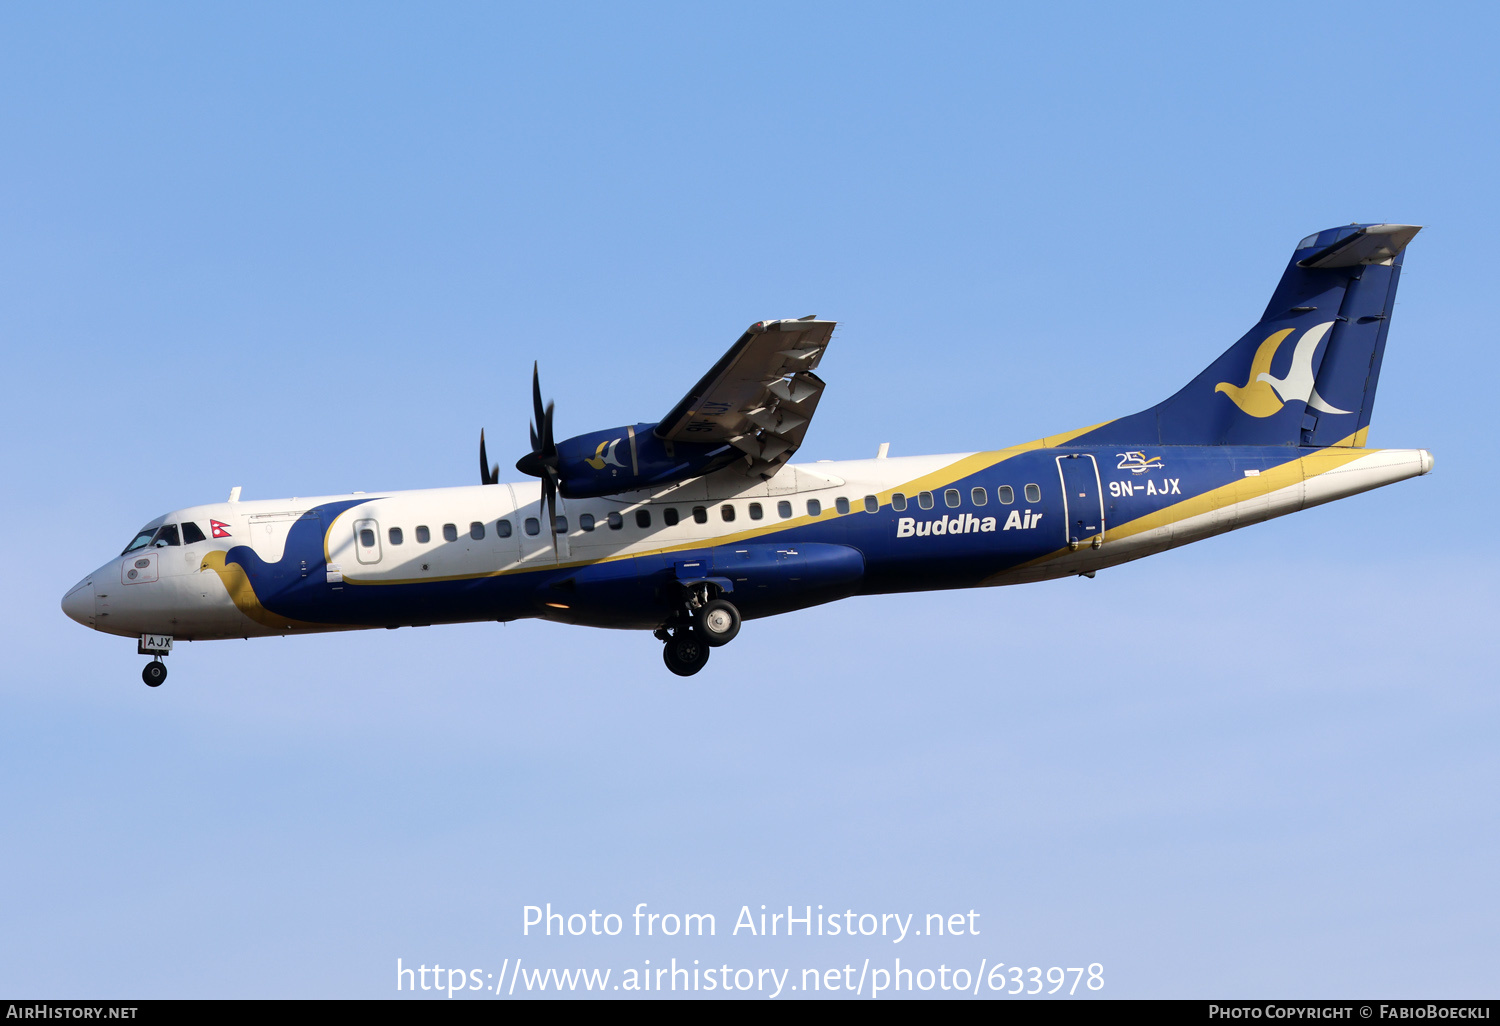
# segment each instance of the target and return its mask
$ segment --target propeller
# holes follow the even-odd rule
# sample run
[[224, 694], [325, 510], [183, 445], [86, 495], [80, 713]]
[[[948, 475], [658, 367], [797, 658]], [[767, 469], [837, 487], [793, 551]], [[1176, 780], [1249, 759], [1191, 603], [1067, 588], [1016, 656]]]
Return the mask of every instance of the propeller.
[[542, 503], [545, 507], [555, 553], [557, 549], [556, 508], [556, 496], [559, 477], [559, 460], [553, 432], [554, 404], [549, 401], [543, 406], [537, 365], [534, 361], [533, 382], [533, 395], [534, 417], [530, 432], [532, 451], [517, 461], [517, 471], [542, 479]]

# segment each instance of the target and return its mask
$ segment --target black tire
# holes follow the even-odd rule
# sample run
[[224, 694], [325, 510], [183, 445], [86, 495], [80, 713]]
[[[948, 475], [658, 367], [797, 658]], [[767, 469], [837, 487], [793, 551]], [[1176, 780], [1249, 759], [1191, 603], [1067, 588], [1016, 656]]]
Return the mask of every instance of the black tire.
[[680, 630], [664, 644], [663, 653], [664, 661], [671, 672], [680, 676], [691, 676], [700, 671], [708, 661], [711, 649], [698, 632], [691, 630]]
[[150, 687], [160, 686], [165, 680], [167, 676], [167, 669], [161, 661], [153, 660], [142, 670], [142, 679]]
[[727, 644], [737, 636], [741, 625], [741, 617], [736, 607], [730, 602], [724, 599], [714, 599], [706, 604], [697, 616], [697, 626], [701, 630], [709, 645], [716, 647]]

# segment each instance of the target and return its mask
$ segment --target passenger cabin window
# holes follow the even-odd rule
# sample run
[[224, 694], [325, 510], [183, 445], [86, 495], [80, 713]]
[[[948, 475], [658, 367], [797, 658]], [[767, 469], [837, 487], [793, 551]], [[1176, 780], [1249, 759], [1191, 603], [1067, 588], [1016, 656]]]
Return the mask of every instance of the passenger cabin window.
[[554, 528], [557, 534], [564, 535], [568, 533], [568, 521], [565, 515], [556, 515], [554, 519]]
[[388, 531], [389, 540], [391, 545], [401, 545], [404, 539], [403, 530], [399, 527], [390, 527]]
[[934, 499], [933, 494], [929, 491], [921, 491], [918, 496], [918, 504], [921, 509], [928, 510], [934, 508]]
[[762, 504], [753, 502], [748, 505], [748, 514], [750, 519], [757, 521], [763, 519], [764, 514]]
[[623, 526], [623, 518], [620, 512], [615, 511], [611, 511], [608, 515], [607, 519], [609, 528], [613, 530], [620, 530]]
[[783, 519], [791, 518], [793, 514], [793, 509], [790, 501], [783, 500], [778, 502], [777, 509], [779, 517]]
[[442, 530], [444, 540], [448, 542], [456, 542], [458, 536], [455, 523], [444, 524]]
[[205, 537], [201, 530], [195, 522], [183, 522], [181, 526], [183, 539], [183, 544], [193, 544], [205, 541]]
[[1001, 485], [998, 490], [998, 497], [1001, 504], [1007, 505], [1012, 504], [1015, 500], [1014, 489], [1008, 485]]
[[359, 533], [359, 538], [361, 546], [367, 548], [373, 548], [376, 543], [376, 538], [374, 530], [367, 528], [362, 528]]
[[891, 506], [894, 511], [904, 511], [907, 507], [907, 498], [903, 493], [895, 492], [891, 498]]
[[592, 532], [595, 528], [595, 519], [593, 515], [588, 513], [580, 514], [579, 522], [581, 530], [585, 532]]
[[485, 526], [483, 522], [471, 522], [469, 534], [472, 540], [482, 540], [485, 536]]
[[668, 507], [663, 510], [663, 520], [665, 525], [669, 527], [674, 526], [679, 522], [679, 515], [677, 509], [672, 507]]
[[850, 505], [849, 500], [845, 497], [837, 497], [835, 503], [835, 507], [838, 514], [843, 515], [850, 513]]
[[538, 519], [533, 517], [524, 518], [523, 528], [526, 536], [535, 536], [539, 534], [540, 528], [540, 524]]
[[961, 502], [961, 495], [959, 490], [954, 488], [945, 489], [944, 496], [945, 505], [950, 508], [957, 508]]
[[1038, 484], [1027, 484], [1025, 487], [1025, 495], [1026, 501], [1035, 503], [1040, 501], [1041, 493]]
[[179, 538], [177, 525], [162, 525], [157, 531], [152, 541], [153, 547], [179, 546]]
[[976, 486], [971, 489], [971, 499], [974, 505], [979, 506], [987, 505], [988, 493], [985, 488]]
[[721, 506], [721, 517], [724, 522], [730, 522], [734, 521], [736, 514], [735, 507], [731, 504], [726, 503]]
[[496, 533], [499, 538], [508, 538], [512, 536], [513, 530], [511, 522], [507, 519], [502, 518], [496, 521]]
[[418, 525], [415, 530], [415, 537], [418, 544], [428, 544], [431, 538], [429, 528], [424, 525]]
[[695, 506], [692, 510], [694, 522], [700, 524], [706, 524], [708, 521], [708, 515], [706, 507], [700, 506]]
[[822, 509], [820, 501], [816, 499], [809, 499], [807, 502], [807, 512], [809, 516], [817, 517], [821, 515]]
[[879, 502], [877, 496], [873, 495], [866, 495], [863, 500], [865, 513], [877, 513], [879, 509]]
[[637, 510], [635, 514], [636, 523], [639, 528], [645, 529], [651, 527], [651, 515], [648, 509], [643, 508]]

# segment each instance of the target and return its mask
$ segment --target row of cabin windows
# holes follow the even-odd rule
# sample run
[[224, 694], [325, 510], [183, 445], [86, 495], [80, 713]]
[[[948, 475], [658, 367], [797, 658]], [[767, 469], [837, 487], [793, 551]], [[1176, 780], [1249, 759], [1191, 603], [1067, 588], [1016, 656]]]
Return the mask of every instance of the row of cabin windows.
[[[653, 523], [651, 509], [641, 508], [632, 513], [637, 528], [649, 529]], [[579, 515], [579, 529], [590, 533], [600, 526], [599, 519], [591, 512]], [[625, 523], [624, 514], [612, 510], [604, 518], [604, 523], [610, 530], [621, 530]], [[682, 516], [676, 507], [666, 507], [661, 512], [664, 525], [670, 527], [679, 524]], [[693, 521], [698, 524], [707, 524], [711, 518], [707, 506], [693, 506], [690, 511]], [[514, 531], [509, 519], [501, 518], [494, 523], [497, 537], [510, 538]], [[750, 520], [758, 521], [765, 518], [765, 510], [760, 502], [750, 502], [745, 510]], [[737, 508], [729, 502], [719, 506], [719, 517], [726, 523], [737, 519]], [[541, 530], [539, 518], [528, 518], [523, 520], [523, 530], [527, 536], [538, 536]], [[471, 522], [468, 533], [472, 540], [483, 540], [488, 526], [483, 522]], [[783, 519], [790, 519], [794, 513], [791, 501], [784, 500], [777, 503], [777, 515]], [[404, 544], [404, 530], [398, 526], [387, 529], [390, 545]], [[445, 524], [442, 529], [444, 540], [450, 542], [458, 541], [457, 524]], [[418, 544], [427, 544], [430, 540], [429, 527], [419, 525], [414, 531]], [[361, 530], [360, 541], [364, 547], [375, 547], [374, 529]], [[564, 535], [570, 530], [567, 516], [559, 515], [555, 517], [557, 533]], [[820, 500], [812, 499], [806, 503], [809, 516], [821, 516], [822, 508]], [[878, 511], [878, 499], [872, 495], [864, 498], [864, 507], [869, 512]], [[835, 504], [840, 513], [848, 513], [850, 508], [848, 499], [839, 498]]]
[[[960, 489], [950, 488], [943, 491], [943, 501], [948, 508], [958, 508], [962, 503], [962, 495]], [[1016, 500], [1015, 491], [1011, 485], [1002, 485], [997, 488], [998, 501], [1003, 505], [1013, 504]], [[988, 504], [988, 491], [984, 487], [976, 486], [970, 490], [970, 500], [974, 506], [983, 506]], [[915, 496], [918, 507], [925, 510], [934, 508], [935, 504], [934, 492], [922, 491]], [[1027, 502], [1036, 503], [1041, 501], [1041, 490], [1037, 484], [1029, 483], [1024, 486], [1024, 495]], [[897, 511], [905, 510], [908, 505], [908, 497], [902, 493], [892, 493], [891, 504], [892, 508]]]
[[[653, 525], [651, 509], [641, 508], [634, 511], [633, 516], [637, 528], [648, 529]], [[612, 510], [602, 519], [609, 530], [622, 530], [625, 523], [624, 514]], [[591, 512], [579, 515], [578, 527], [585, 532], [591, 532], [600, 526], [599, 519]], [[944, 491], [943, 500], [948, 508], [958, 508], [963, 498], [959, 489], [951, 488]], [[915, 496], [918, 507], [925, 510], [935, 508], [934, 492], [922, 491]], [[679, 509], [667, 506], [661, 512], [664, 525], [670, 527], [680, 523]], [[985, 506], [989, 500], [986, 488], [975, 486], [970, 493], [970, 501], [977, 506]], [[484, 540], [487, 528], [486, 523], [476, 521], [469, 524], [468, 535], [473, 540]], [[736, 521], [737, 511], [735, 504], [725, 503], [719, 507], [719, 517], [726, 523]], [[539, 518], [527, 517], [522, 524], [525, 535], [535, 537], [541, 533]], [[1010, 485], [1003, 485], [998, 488], [999, 503], [1007, 505], [1015, 503], [1015, 491]], [[514, 532], [511, 522], [503, 518], [495, 522], [496, 535], [501, 538], [510, 538]], [[707, 524], [710, 518], [708, 506], [691, 507], [692, 520], [698, 524]], [[766, 512], [760, 502], [750, 502], [746, 509], [749, 520], [763, 520]], [[1035, 503], [1040, 501], [1040, 487], [1034, 483], [1024, 486], [1025, 501]], [[891, 496], [891, 508], [901, 512], [908, 507], [908, 496], [898, 492]], [[794, 513], [791, 501], [782, 500], [777, 503], [777, 515], [782, 519], [790, 519]], [[879, 512], [879, 501], [875, 495], [866, 495], [862, 501], [863, 511], [870, 513]], [[815, 518], [823, 513], [822, 503], [817, 499], [807, 499], [806, 514]], [[390, 527], [387, 534], [391, 545], [404, 544], [404, 533], [401, 527]], [[444, 541], [453, 542], [459, 540], [457, 524], [442, 525]], [[427, 544], [431, 540], [428, 526], [417, 526], [414, 532], [416, 543]], [[852, 508], [849, 498], [837, 497], [834, 504], [836, 510], [841, 515], [850, 513]], [[374, 530], [366, 528], [361, 530], [360, 541], [365, 548], [375, 546]], [[568, 534], [570, 524], [566, 515], [557, 515], [555, 525], [558, 534]], [[185, 524], [199, 534], [196, 540], [203, 540], [195, 525]], [[170, 544], [177, 544], [174, 531]]]

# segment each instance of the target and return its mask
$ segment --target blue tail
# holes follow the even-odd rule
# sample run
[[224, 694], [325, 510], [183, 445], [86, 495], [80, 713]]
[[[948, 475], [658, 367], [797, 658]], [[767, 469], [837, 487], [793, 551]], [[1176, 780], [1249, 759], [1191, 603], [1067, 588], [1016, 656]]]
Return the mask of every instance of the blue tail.
[[1217, 445], [1364, 446], [1405, 247], [1420, 229], [1416, 225], [1368, 224], [1326, 229], [1299, 243], [1259, 323], [1183, 389], [1157, 406], [1109, 423], [1077, 439], [1077, 443]]

